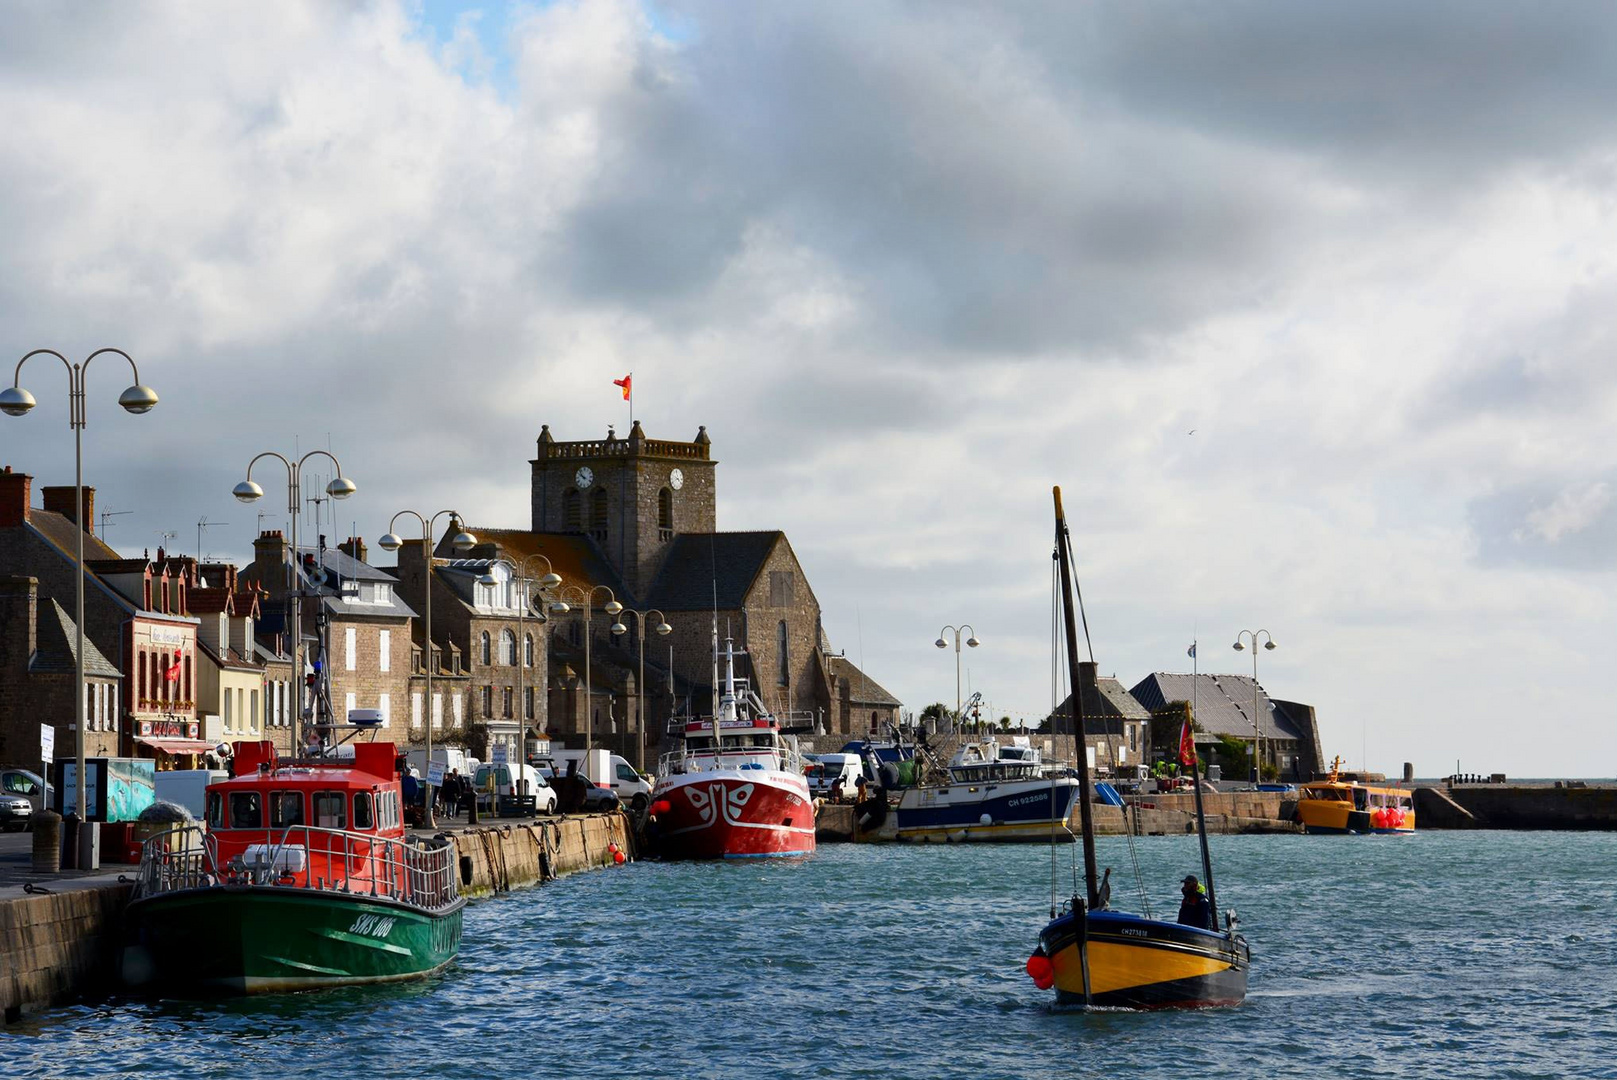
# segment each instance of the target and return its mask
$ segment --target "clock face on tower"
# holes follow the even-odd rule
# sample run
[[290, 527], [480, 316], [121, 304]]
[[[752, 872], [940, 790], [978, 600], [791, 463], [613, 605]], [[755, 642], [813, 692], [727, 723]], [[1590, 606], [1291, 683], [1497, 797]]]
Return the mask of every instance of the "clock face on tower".
[[593, 483], [593, 472], [589, 467], [584, 466], [579, 468], [575, 474], [575, 482], [577, 487], [581, 489], [587, 489]]
[[675, 468], [670, 475], [670, 485], [675, 490], [680, 490], [683, 485], [684, 478], [682, 470]]

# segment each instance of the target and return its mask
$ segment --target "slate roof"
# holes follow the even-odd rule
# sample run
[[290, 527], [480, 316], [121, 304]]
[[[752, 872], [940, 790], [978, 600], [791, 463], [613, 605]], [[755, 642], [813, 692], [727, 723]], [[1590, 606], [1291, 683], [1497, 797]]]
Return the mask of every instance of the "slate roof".
[[[326, 548], [322, 564], [327, 571], [343, 580], [361, 582], [377, 582], [390, 584], [389, 603], [357, 602], [348, 597], [337, 595], [325, 595], [321, 599], [327, 610], [335, 614], [357, 617], [396, 618], [413, 618], [417, 613], [401, 600], [397, 591], [397, 579], [384, 571], [354, 558], [335, 548]], [[299, 578], [306, 588], [314, 588], [303, 571], [301, 555], [295, 558]], [[304, 554], [320, 555], [318, 548], [299, 548]]]
[[[1113, 733], [1122, 734], [1122, 721], [1147, 721], [1151, 719], [1151, 711], [1115, 678], [1098, 677], [1094, 687], [1085, 687], [1082, 703], [1085, 734]], [[1072, 716], [1072, 694], [1055, 709], [1056, 716], [1067, 717]]]
[[[563, 587], [607, 585], [622, 602], [628, 602], [629, 598], [621, 580], [588, 537], [578, 533], [555, 533], [465, 526], [479, 541], [478, 546], [467, 553], [456, 552], [449, 543], [449, 533], [441, 539], [435, 557], [447, 559], [488, 558], [495, 552], [518, 564], [531, 555], [543, 555], [550, 563], [553, 571], [563, 579]], [[542, 576], [540, 560], [534, 560], [529, 569]]]
[[[38, 605], [37, 650], [28, 669], [33, 673], [74, 673], [76, 657], [75, 649], [76, 627], [71, 617], [53, 597]], [[85, 674], [108, 677], [121, 677], [121, 672], [104, 657], [90, 639], [85, 637]]]
[[832, 680], [832, 696], [835, 701], [838, 694], [837, 681], [843, 678], [848, 679], [850, 690], [850, 701], [855, 704], [866, 704], [898, 706], [902, 703], [845, 657], [828, 657], [829, 674]]
[[[1250, 676], [1215, 674], [1153, 673], [1132, 689], [1132, 693], [1147, 708], [1157, 710], [1174, 701], [1192, 701], [1194, 689], [1197, 723], [1205, 733], [1251, 739], [1255, 732], [1252, 718], [1254, 682]], [[1276, 709], [1260, 682], [1257, 686], [1261, 736], [1265, 738], [1300, 739], [1302, 735], [1285, 712]]]
[[646, 606], [668, 611], [736, 610], [740, 608], [776, 544], [784, 539], [784, 532], [773, 530], [754, 532], [724, 532], [677, 535], [646, 598]]
[[[75, 550], [75, 535], [79, 530], [73, 522], [59, 513], [38, 509], [29, 509], [29, 523], [42, 535], [71, 558]], [[121, 555], [93, 534], [86, 533], [84, 539], [84, 556], [87, 564], [93, 560], [120, 560]]]

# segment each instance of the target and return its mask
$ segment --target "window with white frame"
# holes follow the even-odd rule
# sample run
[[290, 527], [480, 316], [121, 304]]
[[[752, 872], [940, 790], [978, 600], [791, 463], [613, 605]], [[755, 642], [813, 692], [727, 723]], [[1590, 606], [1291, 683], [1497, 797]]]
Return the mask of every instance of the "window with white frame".
[[356, 707], [356, 694], [353, 692], [348, 692], [345, 696], [345, 701], [343, 719], [345, 723], [349, 715]]
[[353, 627], [345, 628], [345, 656], [346, 670], [351, 671], [356, 670], [357, 662], [357, 629]]
[[385, 728], [389, 726], [391, 713], [390, 706], [390, 694], [385, 692], [379, 694], [378, 701], [378, 710], [381, 715], [381, 726]]
[[423, 693], [415, 690], [411, 695], [411, 726], [418, 729], [422, 727], [423, 719]]
[[391, 665], [390, 655], [391, 647], [391, 630], [382, 628], [379, 632], [379, 671], [389, 673]]
[[440, 693], [434, 693], [432, 697], [432, 728], [437, 729], [442, 728], [443, 724], [443, 695]]

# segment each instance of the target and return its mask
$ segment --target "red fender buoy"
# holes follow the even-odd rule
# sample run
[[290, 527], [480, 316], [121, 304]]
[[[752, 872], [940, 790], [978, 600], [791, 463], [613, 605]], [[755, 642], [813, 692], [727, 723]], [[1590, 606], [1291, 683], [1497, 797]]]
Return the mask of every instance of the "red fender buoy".
[[1035, 951], [1028, 959], [1026, 963], [1026, 971], [1039, 989], [1046, 990], [1054, 986], [1054, 969], [1051, 960], [1041, 951]]

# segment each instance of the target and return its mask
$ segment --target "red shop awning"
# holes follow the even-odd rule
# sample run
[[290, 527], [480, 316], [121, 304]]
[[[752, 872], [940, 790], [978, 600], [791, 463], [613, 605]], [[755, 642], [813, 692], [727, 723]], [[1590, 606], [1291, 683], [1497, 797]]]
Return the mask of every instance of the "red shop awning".
[[160, 751], [171, 754], [200, 754], [212, 751], [215, 745], [208, 741], [182, 738], [137, 737], [137, 741]]

